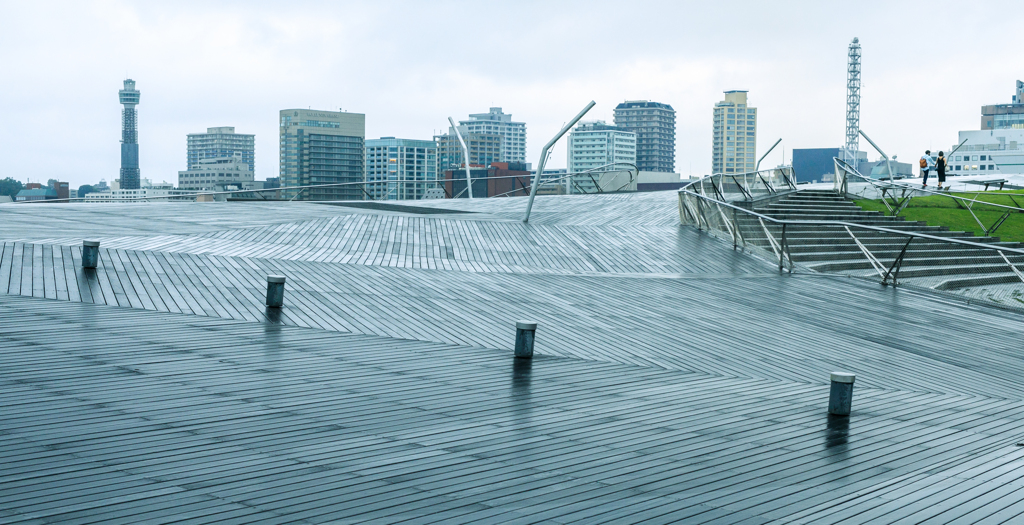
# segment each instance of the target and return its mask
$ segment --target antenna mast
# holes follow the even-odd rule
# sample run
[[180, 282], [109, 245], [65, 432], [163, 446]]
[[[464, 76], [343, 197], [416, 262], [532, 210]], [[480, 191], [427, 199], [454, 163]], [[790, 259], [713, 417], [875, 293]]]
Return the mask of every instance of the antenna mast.
[[849, 46], [848, 55], [848, 73], [846, 115], [846, 139], [844, 160], [856, 169], [857, 165], [857, 154], [859, 150], [859, 124], [861, 80], [861, 47], [858, 40], [855, 36]]

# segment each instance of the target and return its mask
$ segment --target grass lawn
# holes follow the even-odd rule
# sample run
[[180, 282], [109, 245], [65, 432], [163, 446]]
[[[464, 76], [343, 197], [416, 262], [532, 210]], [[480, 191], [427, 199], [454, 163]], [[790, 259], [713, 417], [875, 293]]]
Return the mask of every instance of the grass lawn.
[[[968, 231], [980, 236], [985, 233], [969, 211], [959, 208], [953, 200], [942, 196], [913, 197], [908, 207], [899, 214], [908, 220], [925, 222], [930, 225], [944, 226], [954, 231]], [[979, 192], [952, 193], [968, 199], [977, 199], [978, 203], [973, 206], [974, 213], [987, 227], [991, 227], [1004, 213], [997, 208], [985, 206], [984, 202], [1014, 206], [1014, 201], [1024, 208], [1024, 190], [1007, 191]], [[1024, 242], [1024, 213], [1012, 213], [993, 235], [1004, 241]], [[885, 205], [879, 200], [860, 199], [852, 202], [866, 210], [887, 213]]]

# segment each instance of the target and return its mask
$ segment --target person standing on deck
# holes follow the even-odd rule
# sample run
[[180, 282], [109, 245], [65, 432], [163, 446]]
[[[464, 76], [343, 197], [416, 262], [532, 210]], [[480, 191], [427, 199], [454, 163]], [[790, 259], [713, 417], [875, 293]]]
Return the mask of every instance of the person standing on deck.
[[935, 162], [934, 158], [930, 154], [930, 150], [926, 150], [924, 155], [921, 158], [919, 162], [922, 178], [923, 176], [923, 183], [922, 187], [927, 187], [927, 182], [930, 170], [935, 167]]
[[[938, 157], [935, 163], [935, 168], [937, 173], [938, 179], [938, 189], [941, 190], [943, 189], [943, 183], [945, 182], [945, 178], [946, 160], [943, 155], [942, 151], [938, 152]], [[948, 186], [945, 188], [948, 190]]]

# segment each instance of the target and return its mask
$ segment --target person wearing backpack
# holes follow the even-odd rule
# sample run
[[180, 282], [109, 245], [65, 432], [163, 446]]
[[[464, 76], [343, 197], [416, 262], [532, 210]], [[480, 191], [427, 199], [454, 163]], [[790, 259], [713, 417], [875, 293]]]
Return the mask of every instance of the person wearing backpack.
[[923, 183], [922, 187], [927, 187], [927, 182], [930, 170], [934, 167], [935, 163], [934, 159], [930, 154], [930, 150], [926, 150], [924, 155], [920, 158], [919, 164], [921, 172], [923, 179]]
[[[943, 184], [945, 181], [945, 170], [947, 166], [946, 160], [943, 155], [942, 151], [938, 152], [938, 157], [935, 163], [935, 168], [937, 173], [938, 181], [938, 189], [941, 191], [943, 188]], [[946, 186], [947, 192], [950, 186]]]

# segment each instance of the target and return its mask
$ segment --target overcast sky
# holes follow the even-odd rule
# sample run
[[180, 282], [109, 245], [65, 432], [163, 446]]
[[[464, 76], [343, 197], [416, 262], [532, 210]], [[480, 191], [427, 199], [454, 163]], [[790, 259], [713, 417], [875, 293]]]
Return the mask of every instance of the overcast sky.
[[[256, 179], [277, 175], [277, 111], [297, 107], [366, 113], [367, 138], [386, 136], [426, 139], [447, 126], [448, 115], [457, 120], [497, 105], [527, 125], [527, 161], [536, 164], [542, 145], [591, 99], [598, 103], [586, 118], [612, 120], [613, 106], [625, 100], [647, 99], [671, 104], [677, 111], [676, 172], [706, 174], [711, 168], [712, 108], [724, 90], [749, 89], [749, 103], [759, 109], [758, 156], [780, 136], [784, 142], [764, 163], [773, 166], [789, 159], [792, 148], [835, 147], [844, 141], [847, 44], [856, 35], [863, 45], [862, 129], [891, 155], [913, 160], [925, 149], [949, 149], [959, 130], [978, 129], [982, 104], [1010, 103], [1015, 80], [1024, 76], [1019, 30], [1024, 19], [1014, 2], [625, 2], [422, 2], [157, 2], [83, 1], [59, 3], [0, 0], [0, 108], [7, 124], [0, 129], [4, 163], [0, 175], [36, 181], [58, 178], [76, 186], [119, 176], [120, 108], [116, 94], [126, 76], [135, 79], [142, 96], [138, 114], [142, 177], [176, 182], [176, 171], [186, 169], [186, 134], [215, 126], [235, 126], [238, 132], [256, 134]], [[565, 167], [565, 146], [560, 142], [548, 166]]]

